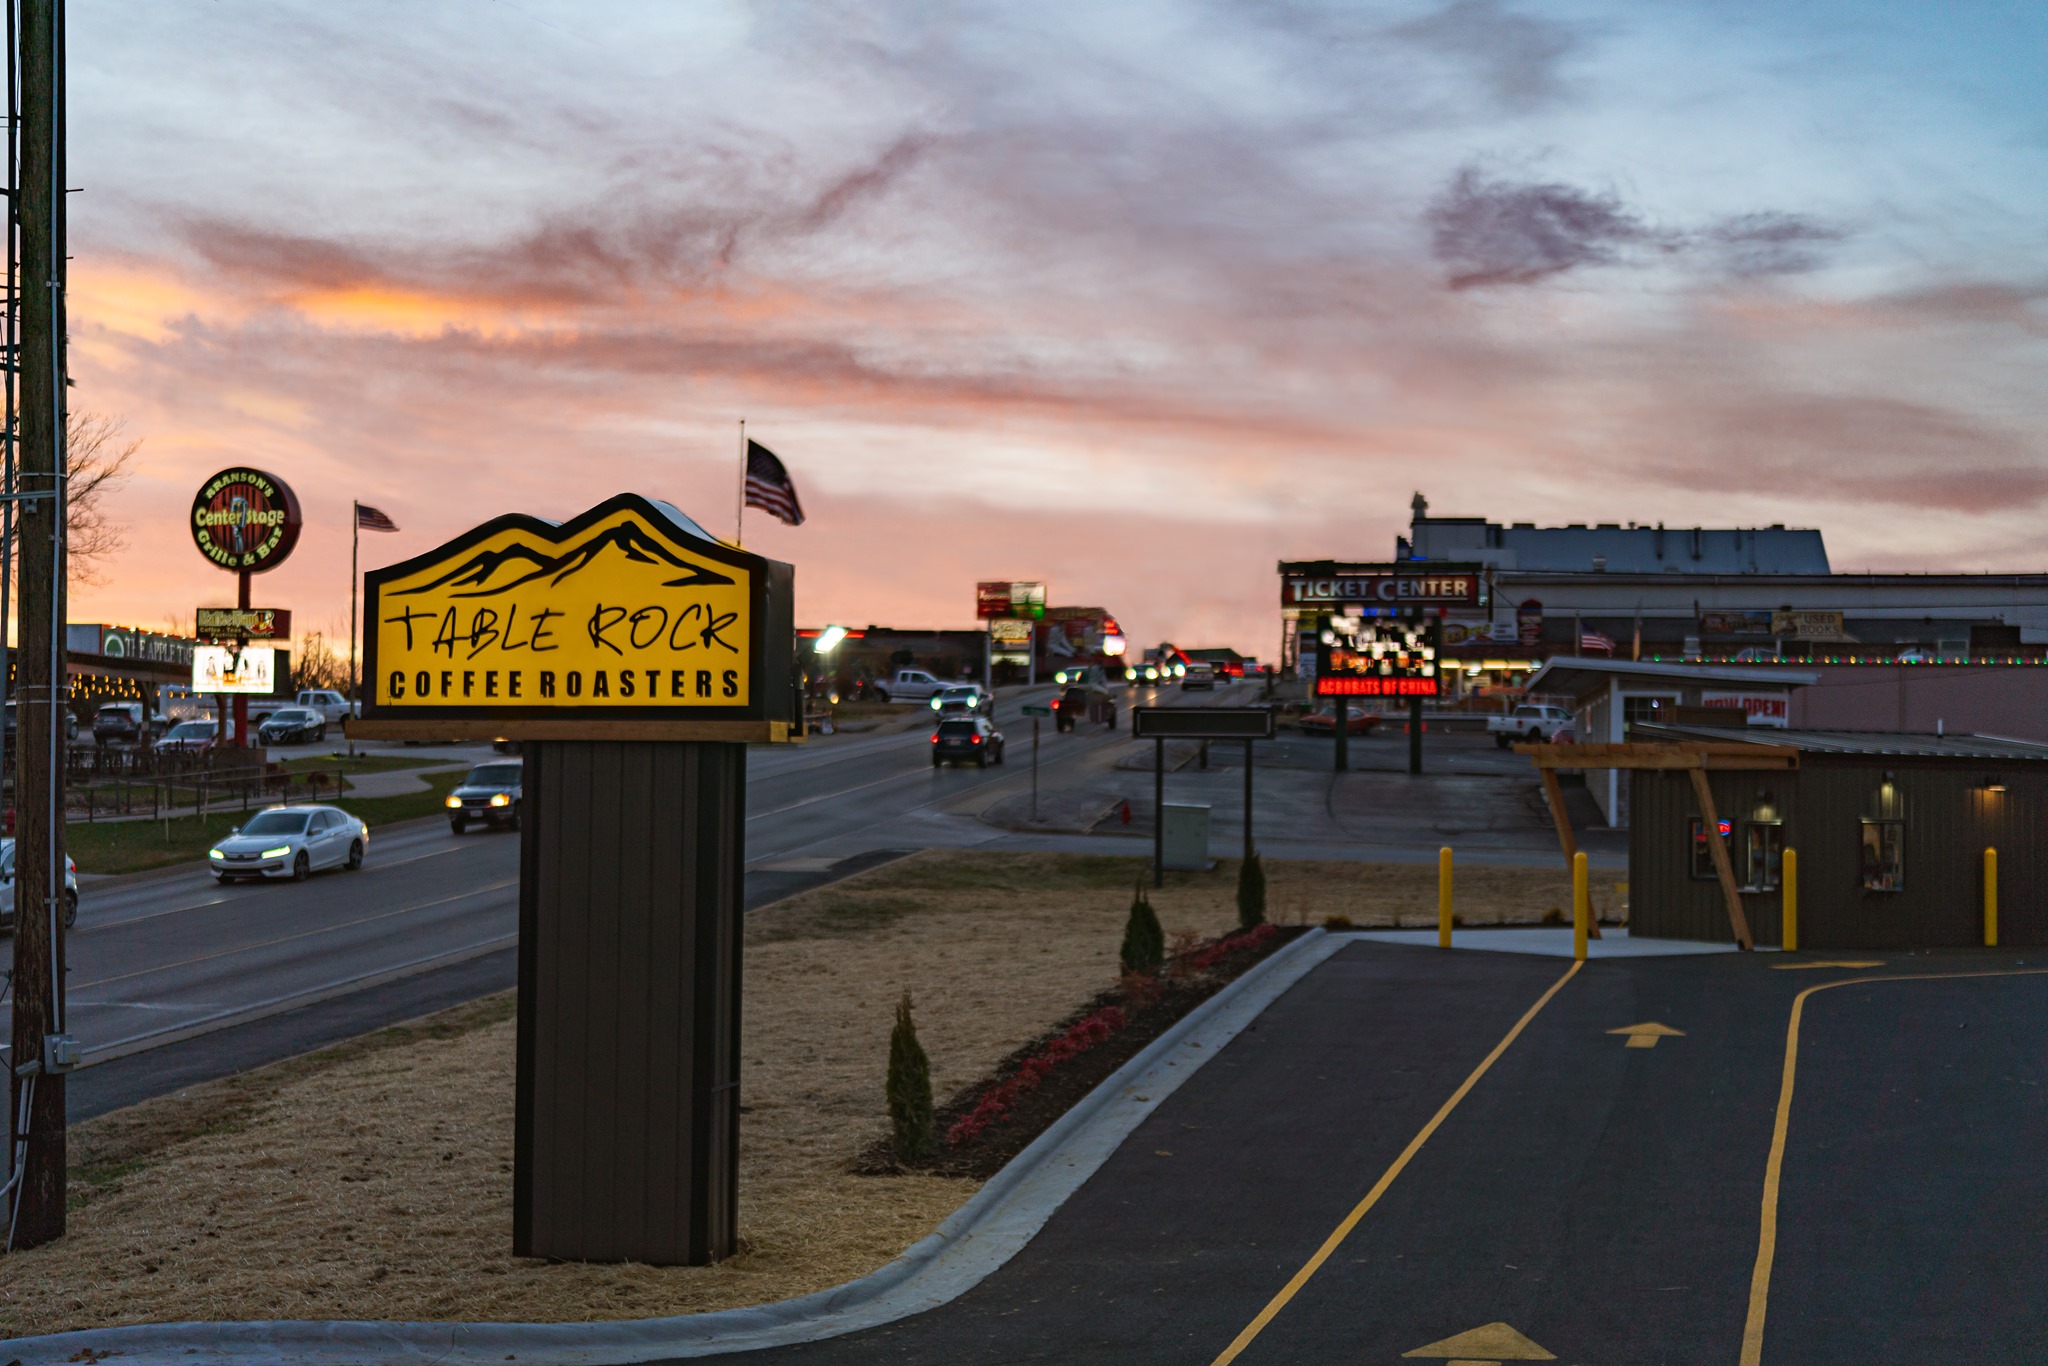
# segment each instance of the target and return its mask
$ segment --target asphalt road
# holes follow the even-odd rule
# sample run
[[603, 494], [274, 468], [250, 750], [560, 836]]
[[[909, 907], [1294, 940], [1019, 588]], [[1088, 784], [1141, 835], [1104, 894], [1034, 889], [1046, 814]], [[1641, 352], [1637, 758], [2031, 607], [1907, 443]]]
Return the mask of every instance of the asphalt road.
[[[1590, 1366], [1859, 1362], [2021, 1363], [2048, 1360], [2048, 1305], [2037, 1292], [2041, 1212], [2048, 1204], [2045, 1032], [2048, 978], [2011, 953], [1862, 958], [1863, 969], [1825, 967], [1812, 956], [1744, 955], [1595, 961], [1575, 973], [1560, 959], [1358, 943], [1330, 959], [1169, 1099], [1017, 1258], [951, 1305], [860, 1335], [745, 1356], [747, 1362], [1060, 1363], [1244, 1363], [1556, 1360]], [[1775, 1130], [1795, 1002], [1802, 1016], [1785, 1136]], [[1648, 1022], [1682, 1032], [1641, 1048], [1612, 1031]]]
[[[433, 820], [375, 831], [362, 870], [323, 872], [303, 883], [265, 882], [221, 886], [199, 868], [87, 883], [68, 943], [68, 1030], [80, 1039], [87, 1063], [69, 1082], [70, 1112], [78, 1120], [196, 1081], [253, 1066], [513, 985], [518, 836], [490, 830], [456, 836]], [[919, 820], [943, 819], [1028, 783], [1028, 741], [994, 768], [933, 769], [921, 722], [908, 729], [750, 754], [747, 899], [750, 908], [872, 865], [919, 844]], [[1124, 732], [1092, 727], [1055, 737], [1049, 727], [1042, 762], [1048, 777], [1116, 742]], [[998, 720], [1015, 733], [1022, 703], [1048, 693], [1006, 696]], [[891, 846], [891, 829], [912, 836], [907, 845]]]

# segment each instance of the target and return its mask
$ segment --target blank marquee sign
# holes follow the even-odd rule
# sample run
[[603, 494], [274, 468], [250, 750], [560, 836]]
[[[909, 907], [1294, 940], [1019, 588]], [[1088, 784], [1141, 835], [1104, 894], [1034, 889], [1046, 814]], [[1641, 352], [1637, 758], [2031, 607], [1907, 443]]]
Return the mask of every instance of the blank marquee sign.
[[515, 1110], [514, 1249], [519, 1256], [692, 1265], [728, 1257], [736, 1248], [741, 936], [746, 743], [800, 739], [794, 664], [793, 568], [719, 542], [670, 505], [623, 493], [561, 524], [515, 513], [492, 520], [419, 557], [365, 574], [366, 634], [363, 718], [346, 723], [355, 737], [519, 740], [524, 772], [516, 816], [521, 835], [517, 1097]]

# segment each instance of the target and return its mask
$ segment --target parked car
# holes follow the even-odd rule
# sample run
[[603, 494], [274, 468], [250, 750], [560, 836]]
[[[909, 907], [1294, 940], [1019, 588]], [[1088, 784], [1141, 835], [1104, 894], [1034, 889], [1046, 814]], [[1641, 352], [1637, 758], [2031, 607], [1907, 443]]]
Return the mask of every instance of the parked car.
[[1560, 706], [1541, 704], [1524, 704], [1516, 707], [1510, 715], [1488, 718], [1487, 729], [1494, 736], [1497, 747], [1505, 748], [1515, 741], [1540, 742], [1560, 726], [1569, 724], [1573, 719], [1570, 711]]
[[[99, 744], [140, 744], [164, 729], [161, 716], [150, 716], [144, 704], [137, 702], [103, 703], [94, 714], [91, 726], [92, 738]], [[8, 716], [10, 730], [14, 721], [14, 706], [9, 703]]]
[[325, 740], [328, 719], [320, 713], [306, 708], [290, 707], [272, 713], [257, 727], [258, 739], [265, 744], [289, 744]]
[[235, 829], [208, 852], [209, 867], [222, 884], [241, 877], [305, 879], [313, 870], [329, 867], [360, 869], [366, 855], [370, 835], [366, 825], [350, 813], [328, 805], [269, 807]]
[[517, 761], [493, 761], [476, 765], [445, 799], [452, 831], [457, 835], [463, 834], [468, 824], [473, 822], [519, 829], [524, 764]]
[[953, 685], [936, 677], [927, 671], [916, 669], [900, 669], [888, 681], [875, 684], [871, 690], [878, 701], [886, 703], [923, 703], [942, 690]]
[[943, 715], [955, 714], [988, 715], [993, 713], [993, 698], [978, 685], [956, 685], [947, 687], [933, 694], [929, 704], [932, 710]]
[[1004, 736], [988, 718], [976, 717], [950, 717], [940, 721], [931, 738], [933, 767], [948, 763], [957, 764], [971, 760], [981, 767], [1003, 763]]
[[1116, 723], [1116, 701], [1106, 689], [1081, 685], [1069, 685], [1052, 702], [1056, 732], [1072, 731], [1079, 722], [1086, 720], [1113, 727]]
[[[0, 927], [12, 928], [15, 918], [15, 839], [11, 838], [0, 839]], [[79, 905], [76, 862], [67, 855], [63, 923], [68, 928], [75, 924]]]
[[[10, 753], [15, 743], [18, 718], [17, 703], [10, 701], [5, 704], [5, 743]], [[67, 713], [65, 719], [67, 741], [76, 740], [78, 736], [80, 727], [76, 717]]]
[[[1367, 735], [1383, 720], [1380, 714], [1356, 705], [1347, 705], [1347, 735]], [[1334, 735], [1336, 712], [1332, 711], [1305, 713], [1298, 718], [1297, 726], [1304, 735]]]
[[1180, 680], [1180, 685], [1184, 690], [1213, 689], [1216, 681], [1216, 671], [1211, 664], [1201, 662], [1189, 663]]
[[216, 744], [219, 727], [218, 722], [211, 720], [187, 720], [173, 725], [155, 744], [154, 749], [158, 754], [177, 753], [197, 753], [209, 750]]

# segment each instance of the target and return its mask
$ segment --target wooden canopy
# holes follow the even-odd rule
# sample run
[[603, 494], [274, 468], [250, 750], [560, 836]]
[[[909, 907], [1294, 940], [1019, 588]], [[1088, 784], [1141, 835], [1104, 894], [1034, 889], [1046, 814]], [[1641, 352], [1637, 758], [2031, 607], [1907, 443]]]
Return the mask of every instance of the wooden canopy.
[[1706, 830], [1712, 834], [1709, 846], [1736, 942], [1746, 951], [1754, 947], [1726, 843], [1718, 836], [1719, 820], [1705, 772], [1712, 770], [1789, 770], [1799, 768], [1799, 752], [1791, 747], [1762, 743], [1700, 741], [1659, 743], [1520, 743], [1512, 747], [1537, 765], [1568, 867], [1573, 861], [1577, 849], [1556, 776], [1558, 768], [1687, 770]]

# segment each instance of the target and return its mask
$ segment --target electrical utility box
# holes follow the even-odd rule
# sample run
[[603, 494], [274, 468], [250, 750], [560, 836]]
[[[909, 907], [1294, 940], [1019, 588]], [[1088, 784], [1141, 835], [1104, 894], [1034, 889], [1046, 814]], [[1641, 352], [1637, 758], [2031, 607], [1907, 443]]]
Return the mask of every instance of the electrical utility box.
[[1216, 866], [1209, 853], [1210, 806], [1203, 804], [1166, 804], [1161, 807], [1162, 834], [1163, 838], [1162, 867], [1173, 870], [1210, 871]]

